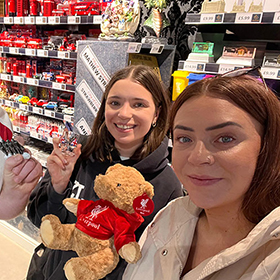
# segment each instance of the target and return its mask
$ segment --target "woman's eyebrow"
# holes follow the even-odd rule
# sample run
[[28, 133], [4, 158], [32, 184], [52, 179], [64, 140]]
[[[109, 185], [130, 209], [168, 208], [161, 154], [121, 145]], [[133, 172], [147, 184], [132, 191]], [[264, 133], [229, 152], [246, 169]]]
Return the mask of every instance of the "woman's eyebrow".
[[208, 131], [218, 129], [223, 128], [227, 126], [237, 126], [241, 128], [243, 127], [239, 124], [235, 122], [229, 121], [227, 122], [221, 123], [207, 128], [204, 130]]

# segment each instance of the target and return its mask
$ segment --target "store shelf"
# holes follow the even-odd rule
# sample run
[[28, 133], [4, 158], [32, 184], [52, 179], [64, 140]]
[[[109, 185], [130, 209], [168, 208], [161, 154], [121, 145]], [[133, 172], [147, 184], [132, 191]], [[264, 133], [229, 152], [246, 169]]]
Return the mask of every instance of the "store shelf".
[[[221, 74], [240, 68], [245, 67], [243, 66], [239, 66], [231, 64], [226, 64], [208, 63], [189, 61], [181, 61], [183, 60], [179, 61], [178, 70], [182, 70], [184, 71], [202, 73], [217, 74]], [[280, 68], [274, 67], [262, 67], [261, 70], [262, 74], [265, 79], [271, 79], [280, 80]]]
[[52, 25], [79, 24], [94, 24], [99, 25], [101, 22], [101, 15], [94, 15], [90, 16], [48, 16], [50, 17], [42, 16], [38, 16], [16, 17], [0, 17], [0, 24], [19, 24], [23, 25], [26, 24], [47, 25]]
[[43, 80], [30, 78], [26, 78], [21, 76], [14, 76], [9, 74], [5, 74], [1, 73], [0, 76], [0, 80], [6, 81], [26, 84], [34, 86], [42, 87], [59, 90], [67, 91], [71, 92], [75, 92], [75, 85], [66, 84]]
[[256, 12], [254, 13], [224, 13], [202, 14], [189, 14], [186, 16], [185, 23], [188, 24], [280, 24], [280, 12]]
[[71, 122], [73, 122], [74, 117], [71, 115], [62, 114], [62, 113], [51, 110], [45, 109], [41, 107], [36, 107], [8, 100], [4, 99], [0, 99], [0, 105], [2, 104], [6, 106], [21, 110], [35, 114], [40, 115], [47, 117], [53, 118], [59, 120]]
[[47, 57], [52, 58], [67, 59], [76, 60], [77, 58], [77, 52], [63, 51], [50, 50], [38, 49], [24, 48], [10, 47], [0, 46], [0, 53], [3, 53], [17, 55], [35, 56], [42, 57]]

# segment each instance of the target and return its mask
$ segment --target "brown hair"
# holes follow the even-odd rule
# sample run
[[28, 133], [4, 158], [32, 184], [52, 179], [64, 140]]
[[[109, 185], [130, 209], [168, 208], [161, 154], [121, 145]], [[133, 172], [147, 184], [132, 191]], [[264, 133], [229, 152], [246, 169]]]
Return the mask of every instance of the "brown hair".
[[142, 146], [134, 153], [133, 158], [138, 160], [142, 159], [158, 148], [167, 132], [169, 124], [168, 123], [170, 106], [168, 94], [167, 93], [154, 70], [150, 67], [142, 65], [130, 65], [116, 72], [112, 77], [106, 88], [101, 101], [101, 105], [93, 124], [92, 133], [83, 149], [82, 157], [86, 159], [93, 153], [98, 160], [103, 161], [108, 160], [112, 161], [112, 157], [111, 153], [114, 148], [114, 139], [108, 130], [105, 124], [105, 104], [110, 90], [117, 81], [129, 78], [132, 81], [141, 85], [151, 93], [154, 103], [156, 108], [160, 109], [157, 121], [156, 126], [151, 128], [147, 135], [145, 137]]
[[260, 151], [257, 162], [255, 173], [250, 186], [245, 195], [242, 206], [242, 210], [246, 218], [253, 223], [257, 223], [276, 207], [280, 206], [280, 146], [279, 142], [280, 138], [280, 104], [275, 94], [270, 90], [266, 90], [263, 84], [257, 80], [247, 75], [236, 77], [224, 77], [204, 79], [189, 86], [181, 93], [173, 105], [171, 112], [170, 127], [172, 132], [175, 117], [179, 109], [186, 101], [192, 97], [205, 95], [225, 99], [234, 103], [253, 117], [262, 125], [263, 129], [262, 142]]

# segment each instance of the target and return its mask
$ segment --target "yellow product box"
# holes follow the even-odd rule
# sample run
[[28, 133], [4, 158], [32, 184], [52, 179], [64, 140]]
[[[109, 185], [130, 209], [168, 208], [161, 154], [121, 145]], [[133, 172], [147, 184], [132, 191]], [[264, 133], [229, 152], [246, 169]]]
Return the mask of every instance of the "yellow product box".
[[189, 80], [188, 81], [187, 77], [191, 72], [180, 70], [176, 70], [178, 71], [174, 71], [173, 75], [172, 73], [173, 79], [173, 86], [172, 97], [172, 101], [175, 101], [181, 92], [185, 89], [188, 84]]

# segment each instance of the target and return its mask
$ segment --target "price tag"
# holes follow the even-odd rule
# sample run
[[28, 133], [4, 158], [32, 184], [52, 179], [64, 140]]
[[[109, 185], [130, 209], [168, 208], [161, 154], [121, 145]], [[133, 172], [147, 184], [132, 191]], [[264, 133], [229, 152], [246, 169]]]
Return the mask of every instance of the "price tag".
[[205, 69], [205, 63], [201, 63], [188, 61], [185, 61], [184, 66], [184, 70], [189, 71], [199, 72], [203, 72]]
[[224, 16], [224, 14], [222, 13], [220, 14], [201, 14], [200, 21], [202, 23], [219, 23], [223, 22]]
[[30, 133], [30, 137], [37, 138], [38, 140], [38, 133], [32, 130]]
[[20, 76], [13, 76], [13, 81], [19, 83], [24, 83], [24, 78]]
[[2, 72], [1, 77], [1, 79], [4, 80], [10, 81], [11, 79], [11, 75], [7, 74], [3, 74]]
[[64, 121], [71, 122], [73, 122], [73, 116], [65, 114], [63, 117]]
[[18, 133], [20, 133], [20, 127], [18, 126], [13, 126], [13, 130]]
[[47, 24], [48, 23], [47, 18], [48, 17], [37, 16], [36, 19], [36, 24]]
[[152, 44], [152, 46], [150, 52], [152, 54], [161, 54], [164, 48], [164, 45], [162, 44]]
[[127, 51], [127, 53], [139, 53], [141, 49], [142, 45], [142, 43], [129, 43]]
[[37, 52], [37, 56], [44, 57], [48, 57], [48, 50], [46, 50], [38, 49]]
[[235, 23], [260, 23], [262, 19], [262, 13], [238, 13], [236, 14]]
[[56, 16], [49, 16], [48, 19], [48, 23], [51, 24], [60, 24], [60, 17]]
[[24, 24], [24, 18], [22, 17], [14, 17], [14, 24]]
[[25, 17], [24, 20], [25, 24], [35, 24], [35, 17], [31, 16], [29, 17]]
[[32, 109], [33, 113], [40, 114], [42, 115], [44, 113], [42, 108], [34, 107]]
[[273, 23], [280, 23], [280, 12], [275, 12], [274, 16]]
[[11, 107], [13, 106], [13, 102], [8, 100], [5, 100], [5, 105]]
[[15, 18], [11, 17], [4, 17], [4, 24], [13, 24], [13, 19]]
[[39, 84], [39, 80], [31, 78], [26, 78], [27, 80], [27, 84], [29, 85], [33, 85], [38, 86]]
[[19, 109], [26, 111], [28, 111], [28, 105], [22, 104], [20, 104], [19, 107]]
[[3, 47], [1, 45], [0, 47], [0, 51], [2, 54], [3, 50]]
[[58, 51], [58, 58], [65, 59], [69, 58], [70, 57], [70, 53], [65, 51]]
[[219, 67], [218, 74], [222, 74], [227, 72], [235, 70], [236, 65], [235, 67], [235, 65], [227, 64], [220, 64]]
[[101, 24], [102, 22], [102, 16], [100, 15], [96, 15], [94, 16], [93, 17], [93, 24]]
[[55, 116], [55, 112], [50, 110], [45, 109], [44, 114], [45, 116], [54, 118]]
[[67, 20], [68, 24], [80, 24], [81, 20], [81, 17], [79, 16], [68, 16], [68, 19]]
[[36, 56], [36, 49], [34, 49], [26, 48], [25, 50], [25, 54], [29, 56]]
[[53, 89], [64, 90], [66, 89], [66, 85], [62, 83], [53, 82], [52, 85], [52, 87]]
[[50, 137], [48, 137], [47, 140], [47, 142], [53, 144], [53, 139]]
[[278, 74], [280, 70], [280, 69], [276, 68], [272, 68], [265, 67], [261, 68], [261, 70], [263, 77], [269, 79], [273, 79], [280, 78]]
[[19, 54], [19, 48], [11, 47], [9, 47], [9, 52], [12, 54]]

